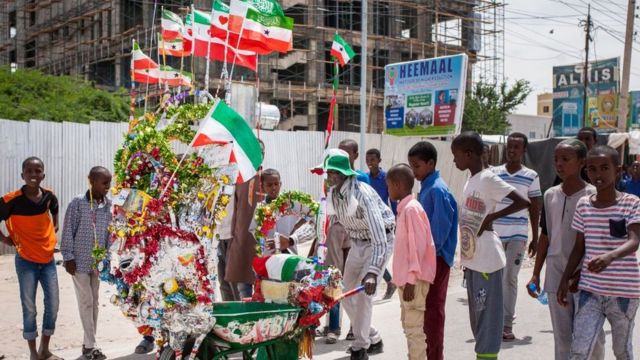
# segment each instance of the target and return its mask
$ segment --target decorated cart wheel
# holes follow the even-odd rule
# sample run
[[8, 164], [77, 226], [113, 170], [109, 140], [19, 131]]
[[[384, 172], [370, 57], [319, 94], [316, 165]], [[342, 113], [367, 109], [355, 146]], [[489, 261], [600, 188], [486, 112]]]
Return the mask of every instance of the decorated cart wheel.
[[296, 216], [306, 221], [315, 220], [319, 210], [319, 203], [313, 200], [311, 195], [303, 192], [295, 191], [287, 191], [282, 193], [275, 199], [271, 203], [259, 205], [256, 210], [255, 220], [256, 226], [254, 234], [256, 239], [256, 250], [257, 256], [262, 256], [265, 249], [267, 236], [275, 229], [279, 219], [285, 216]]

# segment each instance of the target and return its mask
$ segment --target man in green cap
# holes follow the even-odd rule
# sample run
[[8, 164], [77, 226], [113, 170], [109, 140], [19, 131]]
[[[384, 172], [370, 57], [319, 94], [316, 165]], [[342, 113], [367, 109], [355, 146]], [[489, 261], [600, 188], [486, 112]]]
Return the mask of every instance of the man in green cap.
[[355, 338], [351, 347], [351, 359], [368, 359], [368, 354], [382, 353], [383, 345], [379, 332], [371, 326], [372, 308], [372, 296], [375, 292], [378, 278], [382, 273], [391, 254], [394, 238], [395, 218], [392, 212], [370, 185], [357, 181], [355, 172], [351, 167], [348, 154], [341, 150], [331, 149], [325, 159], [323, 166], [330, 187], [327, 200], [327, 213], [332, 224], [338, 222], [342, 224], [349, 235], [352, 244], [345, 265], [343, 280], [345, 290], [350, 290], [362, 284], [366, 287], [364, 292], [343, 300], [345, 310], [350, 319]]

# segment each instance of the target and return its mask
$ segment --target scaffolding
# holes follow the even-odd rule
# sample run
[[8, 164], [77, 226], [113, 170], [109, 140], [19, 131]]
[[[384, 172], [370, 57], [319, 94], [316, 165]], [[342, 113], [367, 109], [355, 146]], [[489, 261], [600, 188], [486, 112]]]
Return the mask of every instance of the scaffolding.
[[[129, 85], [129, 62], [132, 39], [136, 39], [145, 52], [157, 59], [155, 32], [159, 31], [159, 10], [161, 6], [184, 16], [192, 1], [110, 0], [10, 0], [3, 2], [0, 25], [13, 24], [16, 29], [13, 38], [6, 32], [0, 33], [0, 63], [40, 69], [47, 73], [76, 75], [110, 89]], [[504, 4], [497, 0], [368, 0], [369, 13], [367, 54], [367, 111], [369, 115], [367, 131], [378, 132], [384, 129], [383, 111], [384, 66], [391, 63], [455, 54], [466, 53], [472, 65], [467, 76], [469, 83], [479, 80], [497, 82], [503, 78], [504, 27]], [[282, 111], [281, 129], [295, 129], [324, 130], [327, 121], [331, 91], [332, 62], [328, 52], [334, 35], [338, 31], [360, 54], [361, 1], [333, 0], [281, 0], [286, 15], [294, 18], [294, 44], [292, 52], [259, 57], [258, 74], [236, 68], [232, 81], [259, 85], [260, 101], [276, 104]], [[337, 130], [359, 131], [360, 60], [358, 56], [341, 70], [339, 77]], [[205, 59], [197, 58], [187, 64], [185, 70], [193, 72], [198, 87], [202, 89]], [[222, 69], [220, 62], [211, 66], [210, 92], [215, 93], [222, 88], [219, 76]], [[194, 6], [204, 9], [210, 8], [210, 0], [197, 0]]]

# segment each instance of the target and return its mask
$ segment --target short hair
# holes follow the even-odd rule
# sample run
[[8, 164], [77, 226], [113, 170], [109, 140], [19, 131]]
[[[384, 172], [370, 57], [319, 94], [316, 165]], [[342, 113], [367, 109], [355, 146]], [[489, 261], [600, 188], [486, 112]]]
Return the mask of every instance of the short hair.
[[408, 157], [415, 157], [422, 161], [427, 162], [432, 159], [435, 165], [437, 162], [437, 151], [434, 145], [427, 141], [420, 141], [411, 147], [408, 153]]
[[24, 171], [28, 163], [33, 162], [39, 162], [42, 166], [44, 170], [44, 163], [40, 158], [35, 156], [33, 156], [26, 158], [22, 163], [22, 170]]
[[392, 166], [387, 172], [386, 177], [390, 182], [401, 185], [403, 190], [411, 191], [414, 185], [415, 178], [412, 170], [410, 166], [406, 164], [403, 163]]
[[523, 139], [524, 144], [524, 148], [526, 149], [528, 145], [528, 139], [526, 135], [520, 132], [514, 132], [510, 134], [509, 134], [507, 138], [507, 142], [509, 138], [516, 139]]
[[372, 149], [367, 150], [366, 155], [373, 155], [377, 156], [378, 159], [381, 159], [381, 154], [379, 150], [375, 148], [370, 148]]
[[483, 152], [483, 141], [479, 134], [473, 131], [466, 131], [462, 133], [453, 139], [451, 146], [453, 148], [460, 149], [464, 151], [470, 151], [476, 155], [481, 156]]
[[582, 132], [587, 132], [591, 133], [592, 137], [595, 140], [593, 141], [597, 141], [597, 133], [595, 129], [591, 127], [584, 127], [580, 129], [577, 134], [581, 133]]
[[355, 140], [351, 139], [345, 139], [340, 142], [338, 147], [346, 147], [351, 148], [356, 154], [358, 151], [358, 144]]
[[89, 176], [87, 176], [91, 179], [94, 179], [100, 175], [102, 175], [111, 176], [111, 175], [110, 171], [106, 168], [102, 166], [95, 166], [90, 169]]
[[577, 139], [565, 139], [557, 145], [556, 144], [556, 148], [559, 146], [567, 146], [572, 148], [575, 152], [578, 159], [585, 159], [587, 155], [587, 150], [588, 152], [586, 145], [581, 141]]
[[598, 156], [603, 155], [609, 157], [613, 163], [616, 167], [620, 165], [620, 158], [619, 154], [617, 150], [607, 145], [597, 145], [590, 150], [587, 155], [589, 157], [594, 156]]
[[265, 170], [262, 173], [262, 181], [265, 181], [265, 178], [268, 176], [281, 178], [280, 174], [276, 169], [270, 168]]

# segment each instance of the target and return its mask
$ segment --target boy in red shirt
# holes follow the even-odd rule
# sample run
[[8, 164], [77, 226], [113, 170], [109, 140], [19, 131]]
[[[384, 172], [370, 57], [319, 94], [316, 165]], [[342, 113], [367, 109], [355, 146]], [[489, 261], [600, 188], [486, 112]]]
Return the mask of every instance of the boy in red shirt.
[[[50, 190], [40, 187], [40, 184], [45, 177], [43, 161], [36, 157], [28, 157], [22, 164], [22, 177], [26, 184], [21, 189], [4, 195], [0, 200], [0, 222], [4, 221], [9, 232], [8, 237], [0, 232], [0, 241], [16, 247], [15, 265], [18, 278], [23, 314], [23, 338], [28, 341], [31, 360], [60, 359], [49, 351], [49, 341], [54, 332], [59, 303], [59, 295], [56, 266], [53, 254], [56, 243], [56, 233], [58, 226], [58, 200]], [[36, 348], [37, 329], [35, 301], [38, 281], [41, 285], [44, 293], [44, 310], [42, 336], [39, 349]]]

